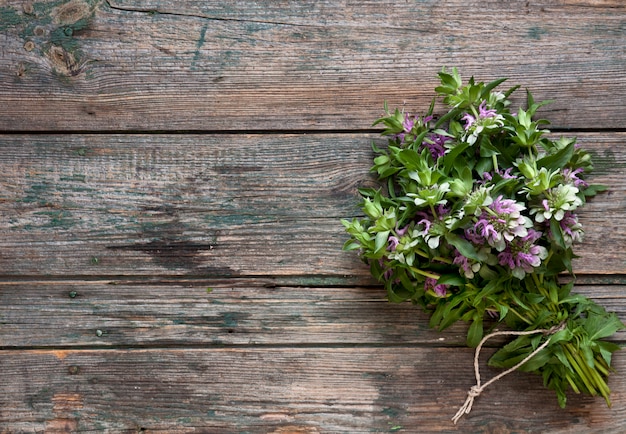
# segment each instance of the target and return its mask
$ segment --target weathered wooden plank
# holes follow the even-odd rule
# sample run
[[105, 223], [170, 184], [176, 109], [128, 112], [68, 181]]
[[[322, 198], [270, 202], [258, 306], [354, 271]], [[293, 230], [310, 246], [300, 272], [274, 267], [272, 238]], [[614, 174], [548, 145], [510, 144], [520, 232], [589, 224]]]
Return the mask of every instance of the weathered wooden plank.
[[[354, 254], [340, 251], [346, 237], [339, 219], [359, 215], [357, 186], [376, 184], [368, 172], [372, 157], [369, 143], [375, 136], [364, 134], [295, 135], [18, 135], [0, 136], [0, 150], [4, 175], [0, 181], [0, 261], [3, 275], [109, 276], [118, 275], [292, 276], [296, 275], [341, 276], [367, 275], [367, 270]], [[626, 218], [625, 133], [597, 134], [580, 134], [580, 142], [596, 156], [596, 171], [592, 182], [608, 183], [612, 190], [595, 198], [579, 213], [586, 232], [586, 241], [576, 249], [581, 256], [574, 266], [579, 274], [626, 274]]]
[[[394, 304], [387, 302], [383, 288], [344, 287], [332, 288], [306, 287], [264, 287], [259, 285], [271, 285], [271, 281], [226, 280], [209, 282], [163, 282], [159, 284], [144, 282], [37, 282], [0, 284], [0, 346], [4, 348], [137, 347], [252, 345], [296, 346], [301, 345], [383, 345], [464, 346], [466, 341], [467, 324], [460, 323], [442, 332], [429, 328], [427, 315], [418, 307], [408, 303]], [[626, 297], [623, 286], [592, 286], [578, 285], [574, 291], [590, 297], [626, 319]], [[626, 331], [621, 331], [612, 338], [618, 342], [626, 341]], [[209, 295], [206, 289], [210, 284], [214, 289]]]
[[406, 102], [408, 111], [423, 111], [428, 107], [436, 81], [435, 75], [443, 65], [461, 66], [466, 78], [473, 74], [485, 81], [503, 76], [534, 90], [537, 99], [553, 99], [557, 102], [545, 109], [545, 115], [561, 128], [622, 128], [626, 121], [622, 108], [626, 89], [626, 33], [623, 19], [626, 7], [620, 0], [598, 2], [561, 0], [547, 3], [455, 0], [410, 2], [380, 1], [347, 2], [334, 0], [310, 2], [239, 1], [235, 3], [110, 0], [35, 1], [7, 0], [0, 9], [0, 29], [3, 39], [0, 55], [0, 130], [224, 130], [365, 129], [379, 116], [384, 99], [394, 106]]
[[[473, 382], [472, 351], [468, 349], [442, 348], [311, 348], [224, 349], [71, 351], [0, 351], [0, 425], [5, 432], [162, 432], [175, 433], [198, 432], [298, 433], [441, 432], [481, 432], [622, 433], [626, 428], [626, 384], [623, 376], [612, 376], [609, 383], [613, 390], [613, 408], [607, 409], [604, 400], [572, 395], [565, 410], [559, 409], [552, 392], [543, 389], [540, 378], [516, 372], [490, 386], [476, 401], [471, 413], [456, 426], [450, 421]], [[624, 354], [617, 353], [614, 360], [618, 371], [626, 370]], [[484, 368], [483, 376], [490, 376], [499, 371]]]

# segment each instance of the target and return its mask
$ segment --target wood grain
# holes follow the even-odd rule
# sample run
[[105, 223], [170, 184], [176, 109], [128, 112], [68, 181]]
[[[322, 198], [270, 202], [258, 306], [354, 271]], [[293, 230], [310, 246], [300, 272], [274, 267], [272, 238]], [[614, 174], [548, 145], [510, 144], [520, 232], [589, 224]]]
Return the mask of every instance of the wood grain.
[[[515, 372], [489, 387], [478, 399], [472, 413], [454, 426], [450, 421], [473, 382], [471, 349], [417, 347], [389, 348], [308, 348], [108, 350], [28, 351], [3, 351], [0, 387], [0, 425], [10, 432], [62, 432], [73, 431], [203, 433], [239, 432], [260, 433], [472, 432], [509, 433], [549, 432], [554, 433], [623, 433], [626, 416], [626, 384], [623, 376], [612, 376], [609, 383], [613, 390], [613, 406], [608, 410], [603, 400], [571, 395], [568, 409], [560, 410], [552, 392], [542, 388], [540, 377]], [[623, 353], [615, 356], [617, 370], [626, 370]], [[494, 370], [484, 368], [484, 375], [494, 375]]]
[[[74, 281], [12, 283], [0, 283], [0, 345], [5, 349], [46, 348], [124, 347], [151, 348], [219, 347], [225, 345], [250, 346], [300, 346], [304, 345], [377, 346], [396, 346], [401, 345], [458, 347], [466, 344], [467, 324], [460, 323], [442, 332], [428, 327], [428, 317], [420, 308], [409, 303], [395, 304], [387, 302], [383, 288], [345, 287], [271, 287], [271, 281], [259, 279], [226, 279], [228, 280], [179, 282], [113, 281], [106, 282]], [[626, 296], [614, 286], [577, 285], [574, 291], [591, 298], [626, 319]], [[621, 331], [612, 338], [616, 342], [626, 342], [626, 331]], [[499, 345], [505, 341], [494, 339], [488, 345]], [[214, 289], [207, 294], [207, 287]]]
[[[346, 236], [339, 220], [359, 215], [357, 187], [372, 186], [370, 141], [384, 144], [371, 128], [385, 102], [419, 114], [428, 108], [441, 66], [458, 66], [465, 79], [472, 75], [483, 81], [510, 76], [510, 85], [521, 84], [513, 105], [521, 104], [527, 86], [538, 100], [555, 100], [540, 111], [556, 131], [572, 131], [593, 154], [596, 170], [591, 182], [608, 184], [611, 190], [591, 200], [579, 215], [587, 233], [574, 266], [579, 279], [575, 289], [625, 318], [626, 259], [626, 110], [626, 4], [620, 0], [509, 0], [337, 1], [237, 0], [230, 2], [143, 0], [7, 0], [0, 2], [0, 320], [0, 433], [120, 432], [301, 434], [378, 432], [585, 433], [621, 433], [626, 431], [626, 359], [623, 352], [615, 353], [611, 409], [601, 399], [571, 395], [564, 411], [538, 377], [514, 372], [488, 388], [457, 427], [450, 420], [473, 384], [472, 351], [464, 346], [466, 326], [460, 323], [443, 332], [428, 329], [427, 317], [411, 304], [390, 304], [355, 254], [340, 251]], [[612, 341], [626, 343], [626, 331], [619, 331]], [[484, 378], [499, 372], [483, 366]], [[484, 350], [483, 365], [494, 348]]]
[[407, 110], [421, 112], [427, 110], [441, 65], [459, 66], [466, 79], [473, 75], [484, 81], [505, 77], [534, 91], [537, 100], [551, 99], [556, 101], [543, 112], [559, 128], [623, 128], [626, 118], [622, 105], [626, 94], [626, 35], [623, 18], [626, 7], [621, 1], [484, 2], [463, 0], [406, 2], [383, 1], [341, 2], [330, 0], [311, 2], [238, 1], [234, 3], [103, 0], [35, 1], [24, 12], [23, 1], [7, 0], [0, 11], [3, 40], [0, 67], [0, 131], [223, 130], [282, 130], [365, 129], [380, 115], [384, 100], [392, 106], [406, 104]]
[[[5, 176], [0, 180], [0, 260], [3, 275], [95, 276], [136, 275], [257, 276], [292, 276], [313, 275], [352, 279], [368, 273], [355, 254], [340, 251], [347, 237], [339, 220], [359, 215], [357, 186], [375, 186], [368, 171], [372, 160], [370, 141], [377, 137], [365, 134], [294, 135], [14, 135], [0, 137]], [[579, 134], [580, 143], [595, 155], [596, 171], [592, 181], [610, 185], [612, 189], [589, 202], [579, 213], [586, 232], [586, 241], [575, 250], [582, 256], [574, 265], [578, 274], [626, 274], [626, 193], [624, 133], [602, 134]]]

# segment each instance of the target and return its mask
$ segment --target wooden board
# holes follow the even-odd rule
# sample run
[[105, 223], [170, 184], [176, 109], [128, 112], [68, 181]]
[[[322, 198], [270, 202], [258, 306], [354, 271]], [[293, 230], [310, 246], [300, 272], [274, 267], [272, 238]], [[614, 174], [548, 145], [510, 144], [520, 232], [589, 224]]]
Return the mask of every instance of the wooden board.
[[36, 1], [6, 0], [0, 9], [0, 30], [3, 39], [0, 54], [0, 129], [28, 131], [142, 130], [258, 130], [365, 129], [380, 115], [385, 99], [393, 106], [406, 104], [407, 110], [423, 112], [431, 101], [437, 73], [443, 65], [460, 67], [465, 77], [473, 75], [484, 81], [505, 77], [534, 91], [537, 99], [556, 100], [543, 112], [559, 128], [623, 128], [626, 122], [623, 103], [626, 92], [626, 34], [623, 21], [626, 5], [620, 0], [564, 0], [545, 3], [509, 1], [369, 1], [349, 2], [330, 0], [311, 2], [264, 1], [210, 2], [182, 2], [111, 0]]
[[[428, 327], [428, 317], [420, 308], [409, 303], [389, 304], [382, 288], [346, 287], [263, 287], [263, 280], [241, 280], [169, 282], [93, 282], [85, 281], [10, 283], [0, 283], [0, 325], [0, 341], [4, 349], [54, 347], [61, 348], [109, 347], [199, 347], [228, 345], [263, 346], [339, 345], [344, 346], [360, 345], [379, 346], [383, 345], [458, 346], [466, 344], [467, 325], [460, 323], [442, 332]], [[574, 291], [594, 299], [610, 310], [626, 317], [626, 294], [609, 285], [577, 285]], [[616, 334], [613, 339], [618, 342], [626, 341], [626, 330]], [[490, 341], [489, 345], [503, 343], [501, 339]], [[207, 287], [214, 289], [207, 294]]]
[[[359, 215], [357, 187], [376, 185], [368, 172], [373, 156], [369, 144], [376, 136], [361, 134], [292, 135], [7, 135], [0, 137], [5, 175], [0, 181], [0, 257], [5, 275], [94, 276], [129, 275], [245, 276], [314, 275], [350, 279], [368, 274], [355, 254], [340, 251], [347, 237], [339, 220]], [[624, 176], [626, 165], [626, 134], [579, 133], [580, 143], [596, 156], [596, 170], [592, 182], [610, 184], [610, 191], [593, 199], [580, 213], [587, 239], [577, 250], [582, 258], [574, 263], [578, 274], [626, 274], [626, 180]]]
[[[611, 376], [613, 407], [608, 409], [602, 399], [571, 395], [564, 411], [538, 377], [515, 372], [489, 387], [457, 427], [450, 421], [473, 384], [472, 350], [465, 347], [466, 325], [457, 324], [442, 333], [428, 328], [427, 317], [411, 304], [389, 304], [354, 252], [341, 252], [346, 236], [339, 220], [359, 215], [357, 187], [376, 185], [368, 172], [373, 158], [369, 142], [384, 143], [370, 124], [382, 113], [383, 102], [420, 114], [429, 106], [440, 67], [458, 66], [463, 76], [485, 81], [510, 76], [508, 85], [521, 84], [513, 105], [522, 104], [527, 86], [538, 100], [556, 100], [540, 110], [556, 134], [576, 135], [592, 153], [597, 168], [591, 182], [608, 184], [611, 190], [593, 199], [579, 214], [587, 233], [574, 266], [578, 278], [575, 291], [593, 298], [626, 320], [626, 113], [623, 109], [626, 92], [626, 4], [620, 0], [555, 0], [547, 2], [507, 0], [337, 1], [238, 0], [230, 2], [146, 0], [5, 0], [0, 2], [0, 360], [0, 433], [66, 432], [257, 433], [291, 434], [383, 432], [580, 433], [621, 433], [626, 431], [626, 356], [618, 351], [613, 358], [617, 373]], [[500, 372], [484, 366], [498, 339], [481, 356], [483, 379]], [[611, 338], [620, 345], [626, 343], [626, 330]]]
[[[490, 386], [477, 400], [471, 414], [454, 426], [450, 420], [464, 400], [468, 389], [474, 384], [471, 349], [419, 347], [340, 348], [292, 347], [287, 348], [159, 349], [130, 350], [4, 351], [0, 354], [2, 365], [0, 391], [0, 425], [12, 427], [9, 432], [114, 432], [211, 433], [234, 432], [286, 434], [291, 433], [350, 433], [483, 432], [487, 433], [534, 432], [569, 433], [622, 433], [626, 428], [626, 384], [623, 376], [615, 375], [609, 383], [614, 391], [611, 410], [601, 400], [574, 395], [568, 399], [569, 408], [560, 409], [552, 392], [542, 389], [540, 377], [519, 373], [502, 379]], [[626, 370], [625, 358], [619, 353], [615, 358], [616, 368], [622, 372]], [[482, 375], [491, 376], [495, 372], [485, 367]]]

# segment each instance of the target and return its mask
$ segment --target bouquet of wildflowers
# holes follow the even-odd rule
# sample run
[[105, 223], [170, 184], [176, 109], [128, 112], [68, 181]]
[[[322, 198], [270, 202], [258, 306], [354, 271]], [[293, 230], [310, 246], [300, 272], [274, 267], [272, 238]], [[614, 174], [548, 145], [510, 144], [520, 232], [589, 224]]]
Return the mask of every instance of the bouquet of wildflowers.
[[376, 156], [372, 169], [381, 181], [380, 189], [361, 189], [364, 218], [342, 221], [351, 237], [343, 248], [347, 250], [358, 250], [375, 278], [384, 284], [390, 301], [399, 302], [408, 300], [421, 306], [430, 314], [430, 326], [444, 329], [459, 320], [469, 322], [467, 343], [474, 348], [483, 342], [485, 325], [503, 323], [518, 336], [497, 351], [488, 362], [494, 367], [518, 369], [540, 374], [546, 387], [555, 390], [561, 407], [565, 406], [567, 389], [604, 397], [610, 406], [608, 380], [612, 353], [620, 347], [606, 339], [624, 326], [616, 316], [585, 297], [571, 293], [573, 282], [563, 283], [562, 274], [572, 274], [573, 244], [580, 241], [584, 232], [575, 211], [604, 187], [590, 184], [584, 178], [592, 169], [590, 155], [571, 138], [553, 139], [547, 136], [546, 120], [533, 120], [536, 111], [547, 102], [536, 103], [528, 91], [526, 109], [511, 111], [509, 97], [519, 86], [503, 92], [495, 90], [505, 79], [486, 84], [472, 79], [464, 85], [456, 69], [448, 72], [444, 69], [438, 74], [442, 84], [434, 90], [449, 110], [437, 119], [433, 115], [436, 98], [423, 118], [396, 109], [377, 120], [373, 125], [382, 125], [389, 142], [385, 150], [372, 145]]

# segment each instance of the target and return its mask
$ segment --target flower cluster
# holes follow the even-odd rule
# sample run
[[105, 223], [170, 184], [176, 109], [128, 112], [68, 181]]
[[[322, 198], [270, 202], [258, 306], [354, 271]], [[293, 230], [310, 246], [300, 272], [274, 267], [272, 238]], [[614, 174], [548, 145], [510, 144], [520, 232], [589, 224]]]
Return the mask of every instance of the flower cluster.
[[[545, 128], [547, 121], [533, 119], [537, 110], [547, 102], [536, 103], [528, 91], [526, 107], [511, 113], [509, 97], [518, 87], [502, 92], [495, 90], [505, 79], [485, 84], [471, 80], [464, 85], [456, 69], [449, 73], [444, 69], [439, 75], [442, 83], [435, 90], [448, 111], [439, 117], [434, 116], [435, 100], [426, 114], [420, 117], [385, 107], [385, 114], [373, 125], [383, 125], [388, 141], [387, 147], [372, 146], [376, 155], [372, 169], [382, 183], [380, 189], [361, 189], [365, 217], [342, 221], [351, 237], [343, 248], [358, 251], [374, 276], [385, 285], [390, 300], [397, 302], [408, 300], [420, 305], [431, 314], [431, 325], [444, 328], [459, 320], [469, 321], [468, 344], [475, 347], [483, 336], [484, 318], [495, 318], [516, 330], [551, 328], [566, 324], [562, 330], [550, 337], [550, 344], [522, 368], [542, 374], [546, 385], [556, 391], [560, 404], [565, 405], [565, 389], [602, 395], [608, 402], [609, 392], [605, 380], [609, 372], [610, 356], [617, 346], [603, 340], [624, 326], [618, 318], [586, 298], [569, 294], [573, 284], [562, 284], [558, 276], [572, 271], [573, 244], [581, 240], [583, 232], [576, 213], [588, 198], [604, 188], [587, 183], [585, 177], [592, 169], [590, 155], [576, 144], [575, 139], [553, 138]], [[490, 362], [495, 366], [510, 367], [538, 347], [538, 339], [521, 336], [495, 354]]]

